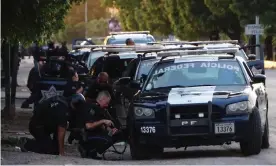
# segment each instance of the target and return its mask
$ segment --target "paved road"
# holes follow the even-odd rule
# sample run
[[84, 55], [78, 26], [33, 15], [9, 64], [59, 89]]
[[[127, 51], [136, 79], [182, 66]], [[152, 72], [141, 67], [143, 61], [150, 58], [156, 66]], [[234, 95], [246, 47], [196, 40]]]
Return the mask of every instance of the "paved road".
[[[2, 161], [1, 159], [2, 164], [43, 164], [51, 165], [54, 164], [83, 164], [81, 165], [90, 164], [114, 164], [118, 165], [122, 164], [126, 165], [131, 164], [171, 164], [169, 165], [178, 164], [184, 165], [201, 164], [207, 165], [226, 164], [253, 165], [265, 165], [276, 164], [276, 112], [274, 111], [276, 108], [276, 87], [275, 89], [276, 81], [276, 70], [268, 70], [266, 74], [267, 76], [267, 88], [269, 95], [269, 112], [270, 134], [270, 138], [271, 148], [264, 150], [258, 155], [247, 157], [242, 156], [239, 149], [239, 145], [235, 143], [230, 145], [216, 146], [189, 147], [185, 152], [183, 148], [177, 150], [173, 149], [166, 149], [164, 154], [162, 158], [145, 161], [132, 161], [129, 152], [129, 148], [124, 156], [124, 160], [116, 161], [100, 161], [89, 159], [83, 159], [79, 157], [79, 155], [75, 149], [75, 147], [67, 147], [67, 156], [63, 157], [37, 154], [33, 153], [28, 153], [14, 152], [14, 148], [9, 149], [9, 148], [2, 149], [1, 153]], [[119, 157], [115, 155], [110, 155], [110, 159], [115, 159]], [[17, 101], [20, 103], [20, 100]]]
[[[15, 105], [17, 108], [21, 107], [21, 105], [25, 99], [16, 99], [15, 101]], [[1, 99], [1, 109], [3, 109], [5, 105], [5, 99]], [[30, 106], [32, 106], [31, 104]]]

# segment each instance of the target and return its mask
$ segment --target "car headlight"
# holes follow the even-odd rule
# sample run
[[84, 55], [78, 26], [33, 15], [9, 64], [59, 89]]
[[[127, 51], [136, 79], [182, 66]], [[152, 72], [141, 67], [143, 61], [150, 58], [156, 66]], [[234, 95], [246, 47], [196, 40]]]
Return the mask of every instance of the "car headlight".
[[153, 118], [155, 117], [154, 110], [149, 108], [135, 107], [134, 108], [134, 112], [136, 117], [148, 117]]
[[229, 104], [226, 108], [226, 113], [228, 114], [243, 113], [247, 112], [249, 108], [250, 103], [248, 102], [250, 101], [241, 101], [243, 102], [232, 103], [234, 104]]

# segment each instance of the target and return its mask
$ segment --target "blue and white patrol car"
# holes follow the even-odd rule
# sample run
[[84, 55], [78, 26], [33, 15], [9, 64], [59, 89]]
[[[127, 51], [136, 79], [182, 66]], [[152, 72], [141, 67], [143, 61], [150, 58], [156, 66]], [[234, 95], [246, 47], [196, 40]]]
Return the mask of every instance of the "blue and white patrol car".
[[147, 45], [148, 42], [155, 42], [155, 38], [151, 35], [149, 31], [130, 31], [128, 32], [111, 32], [109, 36], [106, 37], [104, 41], [104, 45], [126, 45], [126, 39], [130, 38], [134, 41], [136, 45]]
[[217, 41], [177, 41], [157, 43], [158, 42], [152, 42], [155, 44], [159, 44], [166, 45], [166, 47], [170, 46], [177, 47], [175, 46], [182, 47], [185, 45], [192, 45], [201, 46], [205, 48], [203, 49], [214, 49], [231, 48], [235, 48], [239, 50], [236, 52], [236, 56], [242, 57], [247, 63], [249, 67], [254, 74], [265, 74], [264, 63], [264, 56], [261, 51], [260, 57], [256, 57], [256, 55], [254, 54], [246, 54], [243, 49], [245, 48], [252, 47], [257, 47], [255, 46], [246, 46], [242, 47], [238, 44], [238, 40], [221, 40]]
[[204, 45], [204, 48], [208, 49], [225, 48], [236, 48], [239, 50], [236, 52], [236, 56], [239, 56], [243, 58], [247, 63], [249, 67], [254, 74], [265, 74], [264, 63], [264, 59], [260, 57], [260, 59], [255, 59], [257, 58], [256, 55], [252, 54], [247, 55], [241, 47], [241, 46], [235, 43], [220, 43], [216, 44], [208, 44]]
[[[152, 157], [163, 152], [163, 148], [168, 147], [174, 147], [178, 148], [192, 146], [230, 144], [232, 141], [240, 143], [241, 152], [245, 155], [250, 155], [259, 154], [262, 148], [269, 148], [268, 98], [264, 84], [266, 77], [261, 74], [253, 74], [244, 59], [236, 55], [237, 48], [227, 49], [174, 51], [170, 52], [157, 53], [161, 58], [160, 62], [155, 63], [148, 75], [147, 79], [138, 93], [134, 97], [130, 104], [128, 113], [127, 126], [130, 137], [130, 146], [131, 154], [134, 159], [143, 159]], [[167, 58], [172, 56], [177, 58]]]

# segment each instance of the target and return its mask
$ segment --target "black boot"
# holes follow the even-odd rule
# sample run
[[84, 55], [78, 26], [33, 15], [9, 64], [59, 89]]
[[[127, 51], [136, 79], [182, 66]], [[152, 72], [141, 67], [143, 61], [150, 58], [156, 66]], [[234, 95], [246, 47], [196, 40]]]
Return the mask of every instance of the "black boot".
[[26, 109], [30, 109], [31, 108], [27, 102], [25, 101], [24, 101], [21, 106], [21, 108]]

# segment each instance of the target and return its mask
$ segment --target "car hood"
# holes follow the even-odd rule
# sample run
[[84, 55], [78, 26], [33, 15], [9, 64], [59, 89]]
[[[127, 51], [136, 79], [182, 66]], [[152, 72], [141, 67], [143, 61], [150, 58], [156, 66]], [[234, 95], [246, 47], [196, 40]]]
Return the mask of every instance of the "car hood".
[[157, 103], [155, 104], [167, 103], [172, 105], [185, 104], [191, 104], [206, 103], [209, 101], [214, 101], [217, 99], [227, 99], [239, 96], [247, 96], [250, 91], [250, 86], [198, 86], [196, 87], [187, 87], [171, 88], [159, 90], [154, 90], [142, 92], [139, 96], [139, 98], [140, 102], [147, 103]]

